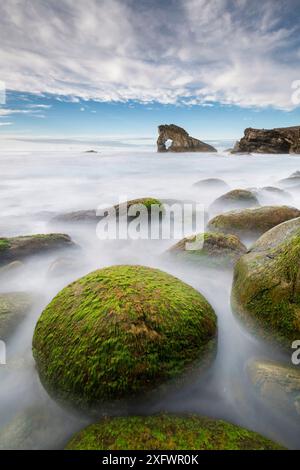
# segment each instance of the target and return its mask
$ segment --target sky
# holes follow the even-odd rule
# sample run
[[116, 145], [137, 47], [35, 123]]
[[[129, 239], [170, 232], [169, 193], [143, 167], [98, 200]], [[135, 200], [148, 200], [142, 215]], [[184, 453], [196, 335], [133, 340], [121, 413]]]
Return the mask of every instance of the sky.
[[43, 0], [4, 0], [0, 5], [0, 136], [54, 137], [108, 137], [127, 136], [156, 137], [158, 124], [173, 123], [182, 126], [194, 137], [206, 139], [231, 139], [240, 137], [246, 127], [261, 127], [268, 128], [300, 124], [300, 0]]

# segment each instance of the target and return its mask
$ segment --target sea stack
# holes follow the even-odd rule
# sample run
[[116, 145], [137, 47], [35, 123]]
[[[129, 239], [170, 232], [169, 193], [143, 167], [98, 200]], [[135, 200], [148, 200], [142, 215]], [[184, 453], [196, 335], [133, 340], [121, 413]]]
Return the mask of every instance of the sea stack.
[[255, 153], [278, 154], [292, 154], [290, 153], [299, 154], [300, 152], [300, 126], [296, 126], [294, 127], [269, 129], [257, 129], [249, 128], [245, 129], [243, 138], [236, 143], [231, 153]]
[[[182, 128], [173, 124], [168, 125], [161, 125], [158, 127], [159, 135], [157, 142], [157, 151], [160, 152], [217, 152], [217, 150], [212, 146], [192, 137]], [[167, 148], [166, 144], [167, 141], [172, 141], [171, 145]]]

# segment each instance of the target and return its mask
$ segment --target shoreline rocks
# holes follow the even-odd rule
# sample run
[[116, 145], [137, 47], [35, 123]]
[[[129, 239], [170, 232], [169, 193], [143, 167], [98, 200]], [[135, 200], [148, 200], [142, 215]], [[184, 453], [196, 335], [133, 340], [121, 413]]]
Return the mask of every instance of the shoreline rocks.
[[0, 337], [3, 341], [9, 338], [9, 337], [23, 320], [33, 304], [33, 295], [25, 292], [12, 292], [8, 293], [0, 293]]
[[[218, 152], [214, 147], [199, 140], [190, 136], [184, 129], [174, 124], [169, 125], [161, 125], [158, 127], [159, 135], [157, 142], [157, 150], [159, 153], [164, 152]], [[166, 142], [171, 140], [172, 144], [167, 149]]]
[[257, 129], [249, 128], [245, 129], [243, 138], [237, 142], [231, 152], [233, 154], [237, 153], [241, 154], [246, 153], [280, 154], [300, 154], [300, 126], [295, 126], [295, 127], [268, 129]]
[[217, 214], [217, 213], [225, 210], [228, 211], [256, 207], [260, 205], [258, 200], [256, 196], [252, 191], [243, 189], [236, 189], [228, 192], [217, 198], [209, 207], [209, 211]]

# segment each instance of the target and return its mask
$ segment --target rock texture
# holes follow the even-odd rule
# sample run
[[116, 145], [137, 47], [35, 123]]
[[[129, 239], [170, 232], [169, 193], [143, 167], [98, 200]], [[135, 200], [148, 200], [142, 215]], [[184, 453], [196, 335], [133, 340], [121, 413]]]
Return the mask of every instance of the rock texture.
[[[199, 140], [192, 137], [182, 128], [173, 124], [168, 125], [160, 125], [158, 128], [159, 132], [159, 136], [157, 142], [157, 151], [160, 152], [218, 152], [215, 148]], [[171, 139], [172, 143], [171, 146], [167, 149], [166, 142]]]
[[300, 126], [294, 126], [296, 127], [280, 128], [276, 128], [271, 130], [247, 128], [244, 132], [244, 137], [236, 143], [232, 153], [258, 153], [281, 154], [287, 154], [291, 153], [300, 154]]

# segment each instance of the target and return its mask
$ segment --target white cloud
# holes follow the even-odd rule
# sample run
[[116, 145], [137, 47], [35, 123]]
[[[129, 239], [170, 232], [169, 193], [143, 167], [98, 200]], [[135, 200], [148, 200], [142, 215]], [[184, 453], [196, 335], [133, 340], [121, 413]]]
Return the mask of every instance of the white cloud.
[[137, 100], [147, 103], [154, 101], [167, 104], [189, 104], [215, 102], [245, 106], [272, 106], [288, 110], [294, 106], [291, 99], [291, 83], [300, 78], [299, 49], [299, 33], [296, 16], [292, 17], [297, 0], [263, 0], [168, 0], [162, 1], [130, 0], [87, 0], [80, 2], [69, 0], [27, 1], [11, 0], [0, 4], [0, 37], [1, 43], [0, 60], [1, 80], [5, 82], [8, 89], [26, 92], [56, 94], [60, 100], [76, 102], [79, 98], [84, 100], [115, 101]]
[[0, 126], [9, 126], [13, 124], [12, 122], [0, 122]]

